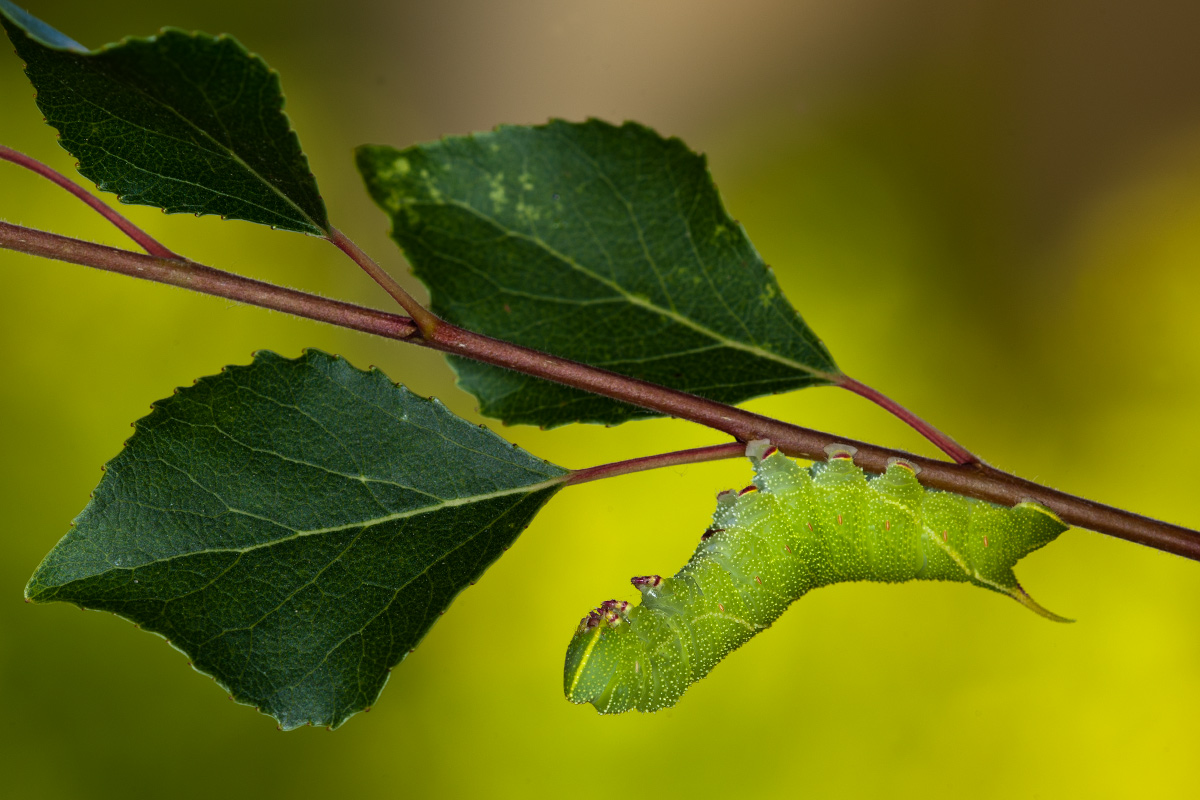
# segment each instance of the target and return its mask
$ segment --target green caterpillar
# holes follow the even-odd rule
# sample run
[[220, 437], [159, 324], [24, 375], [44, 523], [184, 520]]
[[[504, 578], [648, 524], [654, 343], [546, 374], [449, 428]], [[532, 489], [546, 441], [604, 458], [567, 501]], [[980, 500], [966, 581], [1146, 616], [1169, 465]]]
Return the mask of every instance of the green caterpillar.
[[868, 479], [853, 462], [853, 447], [831, 447], [829, 461], [804, 469], [765, 442], [755, 441], [746, 449], [755, 469], [754, 484], [739, 492], [721, 492], [713, 520], [689, 562], [674, 577], [644, 576], [631, 579], [642, 594], [641, 605], [609, 599], [581, 621], [566, 653], [564, 692], [572, 703], [592, 703], [600, 713], [654, 711], [675, 705], [689, 685], [705, 676], [723, 657], [766, 628], [795, 600], [814, 588], [846, 581], [900, 582], [917, 579], [969, 582], [1008, 595], [1045, 618], [1068, 622], [1037, 605], [1021, 588], [1011, 568], [1019, 559], [1053, 540], [1068, 527], [1044, 506], [1028, 501], [1009, 509], [946, 492], [924, 489], [917, 481], [915, 466], [895, 459], [883, 475]]

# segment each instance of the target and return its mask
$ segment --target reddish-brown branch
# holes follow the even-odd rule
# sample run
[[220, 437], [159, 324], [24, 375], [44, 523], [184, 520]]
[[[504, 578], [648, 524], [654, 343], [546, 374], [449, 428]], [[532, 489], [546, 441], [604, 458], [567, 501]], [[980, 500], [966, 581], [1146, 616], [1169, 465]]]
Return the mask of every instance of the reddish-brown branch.
[[[103, 215], [152, 255], [170, 259], [185, 260], [162, 245], [121, 215], [79, 186], [48, 166], [12, 149], [0, 145], [0, 157], [27, 168], [49, 179], [73, 194]], [[332, 225], [326, 238], [345, 253], [399, 304], [411, 317], [424, 338], [429, 338], [442, 321], [417, 301], [389, 274], [355, 243]], [[976, 463], [978, 459], [946, 435], [881, 393], [847, 376], [841, 376], [835, 383], [876, 403], [911, 426], [941, 449], [958, 463]]]
[[978, 458], [945, 434], [891, 399], [874, 389], [848, 376], [842, 376], [835, 382], [840, 386], [871, 401], [888, 411], [909, 425], [935, 445], [959, 464], [971, 464], [981, 462]]
[[409, 318], [334, 300], [258, 281], [191, 262], [157, 258], [0, 222], [0, 247], [180, 287], [207, 294], [394, 339], [404, 340], [417, 335], [416, 327]]
[[148, 253], [162, 258], [182, 260], [181, 256], [177, 255], [85, 189], [50, 167], [24, 154], [0, 144], [0, 158], [28, 169], [48, 179], [77, 197], [107, 219]]
[[429, 339], [421, 339], [410, 319], [251, 280], [189, 262], [166, 260], [0, 223], [0, 247], [149, 279], [390, 338], [407, 341], [542, 378], [711, 427], [744, 442], [768, 438], [788, 455], [815, 460], [824, 459], [826, 446], [846, 443], [858, 449], [854, 461], [869, 472], [884, 472], [889, 458], [902, 457], [919, 466], [922, 484], [1007, 506], [1033, 499], [1054, 511], [1065, 522], [1200, 561], [1200, 533], [1053, 490], [982, 464], [956, 464], [921, 457], [793, 425], [708, 400], [476, 334], [442, 322]]

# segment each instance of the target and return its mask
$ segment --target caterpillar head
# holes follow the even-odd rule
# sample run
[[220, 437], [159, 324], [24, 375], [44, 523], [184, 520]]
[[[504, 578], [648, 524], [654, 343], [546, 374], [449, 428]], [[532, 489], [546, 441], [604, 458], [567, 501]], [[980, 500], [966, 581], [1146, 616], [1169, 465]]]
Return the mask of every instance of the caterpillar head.
[[577, 632], [582, 633], [600, 626], [615, 627], [627, 621], [628, 615], [632, 605], [627, 601], [613, 599], [603, 601], [600, 606], [590, 611], [580, 622], [577, 628]]

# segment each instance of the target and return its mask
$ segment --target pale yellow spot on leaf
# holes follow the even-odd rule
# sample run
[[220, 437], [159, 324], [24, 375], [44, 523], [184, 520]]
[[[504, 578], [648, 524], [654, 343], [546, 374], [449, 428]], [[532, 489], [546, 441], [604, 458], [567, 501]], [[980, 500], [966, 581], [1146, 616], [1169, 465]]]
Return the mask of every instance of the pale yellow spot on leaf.
[[504, 177], [503, 173], [499, 173], [491, 178], [489, 182], [491, 189], [489, 196], [493, 204], [494, 210], [500, 210], [507, 201], [506, 192], [505, 188], [503, 184]]

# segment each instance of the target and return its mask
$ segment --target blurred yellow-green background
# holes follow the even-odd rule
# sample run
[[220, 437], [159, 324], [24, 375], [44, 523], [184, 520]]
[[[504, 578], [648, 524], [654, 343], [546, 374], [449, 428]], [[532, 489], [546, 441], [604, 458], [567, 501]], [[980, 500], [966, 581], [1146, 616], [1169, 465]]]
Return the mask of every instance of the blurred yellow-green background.
[[[630, 596], [629, 575], [674, 571], [687, 558], [721, 488], [745, 484], [749, 469], [738, 461], [665, 470], [569, 489], [553, 501], [501, 562], [462, 597], [394, 676], [375, 709], [335, 731], [277, 732], [273, 721], [235, 704], [161, 640], [113, 616], [21, 602], [23, 582], [67, 526], [149, 402], [264, 347], [295, 357], [306, 346], [341, 353], [479, 419], [438, 357], [420, 350], [69, 265], [0, 251], [0, 332], [5, 362], [0, 392], [0, 795], [12, 797], [571, 796], [951, 797], [1195, 797], [1200, 770], [1200, 564], [1078, 530], [1018, 566], [1021, 581], [1042, 604], [1079, 622], [1054, 626], [999, 596], [958, 585], [838, 586], [808, 596], [665, 713], [604, 719], [561, 698], [562, 655], [575, 622], [601, 598]], [[364, 142], [404, 145], [445, 135], [555, 117], [642, 121], [705, 152], [731, 211], [744, 225], [796, 304], [847, 372], [904, 402], [995, 464], [1052, 486], [1189, 526], [1200, 526], [1195, 454], [1200, 448], [1200, 46], [1200, 5], [1186, 0], [854, 0], [409, 2], [25, 0], [35, 14], [91, 47], [167, 25], [234, 34], [281, 71], [290, 111], [336, 224], [399, 275], [407, 270], [352, 168], [351, 147]], [[342, 298], [385, 306], [385, 297], [328, 244], [298, 235], [130, 206], [127, 213], [172, 247], [204, 263]], [[570, 468], [722, 440], [720, 436], [676, 420], [622, 426], [500, 431], [533, 452]], [[866, 402], [830, 388], [753, 401], [751, 408], [804, 424], [929, 454], [921, 440]], [[0, 164], [0, 218], [124, 247], [120, 237], [74, 200], [13, 166]], [[70, 172], [73, 164], [43, 123], [8, 43], [0, 45], [0, 141]]]

